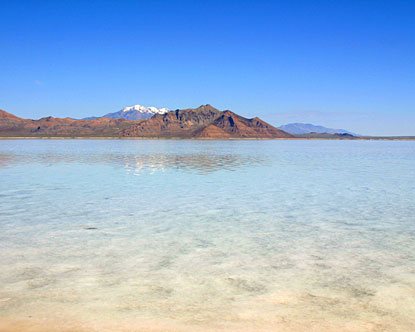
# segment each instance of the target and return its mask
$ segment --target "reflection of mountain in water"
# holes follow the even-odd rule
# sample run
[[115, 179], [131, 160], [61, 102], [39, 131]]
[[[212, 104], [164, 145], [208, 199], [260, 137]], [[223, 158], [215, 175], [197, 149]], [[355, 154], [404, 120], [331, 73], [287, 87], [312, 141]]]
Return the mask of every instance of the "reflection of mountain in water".
[[202, 173], [208, 173], [220, 170], [226, 170], [231, 171], [241, 167], [249, 166], [261, 163], [261, 159], [250, 157], [237, 155], [201, 154], [187, 154], [183, 155], [163, 154], [158, 154], [154, 155], [141, 155], [129, 156], [129, 158], [124, 158], [125, 166], [127, 169], [132, 171], [136, 174], [147, 171], [163, 171], [168, 169], [194, 171]]
[[222, 170], [232, 171], [238, 168], [259, 165], [264, 163], [265, 159], [255, 156], [244, 156], [236, 154], [136, 154], [54, 154], [0, 154], [0, 167], [14, 166], [19, 164], [38, 163], [49, 165], [61, 163], [105, 164], [125, 167], [127, 171], [137, 175], [143, 173], [151, 173], [157, 171], [163, 171], [171, 169], [181, 171], [191, 171], [204, 174]]

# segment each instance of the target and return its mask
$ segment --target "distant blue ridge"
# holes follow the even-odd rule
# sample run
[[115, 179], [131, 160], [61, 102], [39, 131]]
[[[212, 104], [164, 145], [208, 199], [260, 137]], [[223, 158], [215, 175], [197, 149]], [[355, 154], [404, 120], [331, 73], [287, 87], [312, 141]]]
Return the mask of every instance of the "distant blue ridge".
[[349, 134], [355, 136], [359, 136], [361, 135], [342, 129], [335, 129], [317, 125], [302, 123], [293, 123], [289, 124], [283, 125], [277, 128], [280, 129], [286, 132], [294, 135], [298, 135], [312, 133], [312, 132], [317, 133], [340, 134]]

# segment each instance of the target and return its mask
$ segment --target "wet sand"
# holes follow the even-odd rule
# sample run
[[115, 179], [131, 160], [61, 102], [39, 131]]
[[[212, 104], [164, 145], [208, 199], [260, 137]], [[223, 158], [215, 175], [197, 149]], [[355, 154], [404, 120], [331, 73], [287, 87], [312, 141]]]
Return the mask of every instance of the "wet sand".
[[[200, 307], [185, 307], [172, 303], [160, 303], [160, 316], [157, 318], [157, 308], [152, 308], [152, 312], [145, 314], [136, 308], [109, 302], [98, 305], [69, 303], [48, 304], [44, 301], [23, 305], [19, 314], [3, 315], [0, 320], [0, 332], [134, 332], [255, 332], [373, 332], [413, 332], [415, 328], [415, 294], [413, 289], [403, 287], [389, 286], [369, 298], [364, 296], [351, 298], [346, 294], [331, 294], [317, 296], [309, 293], [280, 292], [272, 295], [268, 294], [233, 304], [232, 311], [225, 307], [222, 312], [206, 303], [200, 303]], [[171, 305], [171, 312], [165, 309]], [[199, 309], [205, 307], [205, 312]]]

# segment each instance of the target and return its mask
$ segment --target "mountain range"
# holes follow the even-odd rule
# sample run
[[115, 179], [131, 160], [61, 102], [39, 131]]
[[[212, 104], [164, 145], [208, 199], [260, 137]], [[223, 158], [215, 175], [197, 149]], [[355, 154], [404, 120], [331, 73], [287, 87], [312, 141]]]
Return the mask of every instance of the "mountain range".
[[271, 125], [256, 117], [251, 119], [240, 116], [228, 110], [222, 112], [208, 104], [194, 109], [187, 109], [171, 111], [156, 108], [146, 111], [139, 108], [116, 112], [120, 114], [132, 111], [142, 113], [154, 112], [153, 116], [149, 118], [136, 120], [128, 120], [124, 118], [110, 118], [105, 116], [98, 118], [77, 120], [70, 118], [61, 118], [47, 117], [37, 120], [23, 119], [6, 112], [0, 110], [0, 136], [5, 137], [132, 137], [155, 138], [192, 138], [215, 139], [250, 138], [293, 138], [294, 136]]
[[[134, 120], [147, 119], [152, 117], [156, 114], [164, 114], [170, 111], [166, 108], [146, 107], [139, 104], [128, 107], [126, 107], [121, 110], [117, 112], [111, 113], [106, 114], [102, 116], [89, 117], [82, 119], [85, 120], [98, 119], [103, 117], [113, 119], [119, 119]], [[344, 129], [336, 129], [305, 123], [292, 123], [281, 126], [277, 128], [293, 135], [318, 134], [348, 134], [354, 136], [359, 136]]]
[[313, 133], [324, 134], [346, 134], [354, 136], [360, 136], [358, 135], [343, 129], [337, 129], [329, 128], [317, 125], [310, 124], [304, 123], [290, 123], [292, 124], [283, 125], [277, 128], [291, 134], [296, 135], [300, 135]]

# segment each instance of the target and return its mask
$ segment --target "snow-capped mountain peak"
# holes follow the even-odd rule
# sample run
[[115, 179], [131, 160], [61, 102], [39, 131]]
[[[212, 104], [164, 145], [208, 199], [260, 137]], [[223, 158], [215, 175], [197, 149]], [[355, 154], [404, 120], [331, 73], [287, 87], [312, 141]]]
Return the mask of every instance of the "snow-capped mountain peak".
[[154, 107], [146, 107], [138, 104], [132, 106], [126, 107], [120, 111], [123, 113], [132, 111], [136, 111], [142, 113], [159, 114], [163, 114], [168, 112], [170, 110], [167, 108], [159, 108], [161, 109]]
[[[101, 117], [104, 117], [114, 119], [119, 119], [134, 120], [145, 119], [150, 118], [156, 114], [163, 114], [168, 112], [170, 109], [166, 108], [146, 107], [138, 104], [132, 106], [126, 107], [121, 110], [117, 112], [107, 114]], [[89, 117], [83, 119], [95, 119], [100, 117]]]

